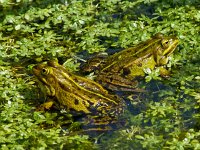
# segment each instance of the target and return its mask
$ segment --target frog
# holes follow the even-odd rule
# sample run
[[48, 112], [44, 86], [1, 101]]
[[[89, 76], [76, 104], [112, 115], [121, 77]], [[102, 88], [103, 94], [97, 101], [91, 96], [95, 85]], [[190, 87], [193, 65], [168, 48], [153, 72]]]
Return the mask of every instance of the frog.
[[178, 38], [174, 36], [165, 36], [161, 33], [157, 33], [146, 41], [142, 42], [135, 46], [128, 48], [124, 49], [109, 56], [104, 59], [102, 59], [100, 64], [98, 60], [98, 65], [94, 65], [93, 60], [97, 61], [96, 56], [90, 59], [83, 65], [82, 70], [83, 73], [86, 73], [94, 71], [96, 76], [95, 80], [101, 84], [108, 89], [114, 91], [118, 90], [123, 91], [136, 91], [142, 92], [138, 87], [138, 79], [141, 79], [145, 77], [147, 70], [150, 71], [157, 69], [159, 70], [159, 74], [163, 77], [169, 77], [169, 72], [166, 66], [168, 63], [170, 58], [177, 46], [179, 42]]
[[124, 108], [124, 104], [121, 98], [116, 95], [110, 93], [98, 83], [92, 80], [85, 77], [80, 76], [73, 73], [63, 66], [59, 64], [57, 60], [49, 60], [48, 62], [39, 64], [34, 66], [32, 70], [38, 82], [38, 84], [42, 92], [48, 99], [44, 104], [41, 104], [40, 108], [44, 108], [41, 110], [50, 109], [55, 105], [58, 110], [64, 109], [68, 112], [74, 115], [82, 115], [89, 116], [89, 122], [93, 122], [95, 124], [108, 124], [114, 120], [117, 120], [117, 116], [118, 116], [123, 112]]

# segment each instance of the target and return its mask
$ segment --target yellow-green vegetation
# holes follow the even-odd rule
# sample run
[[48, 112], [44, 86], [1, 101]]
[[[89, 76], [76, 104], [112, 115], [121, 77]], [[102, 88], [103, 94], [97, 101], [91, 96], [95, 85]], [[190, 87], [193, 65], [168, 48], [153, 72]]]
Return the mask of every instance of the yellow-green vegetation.
[[[94, 0], [48, 0], [42, 1], [20, 0], [15, 1], [11, 0], [1, 0], [0, 5], [0, 95], [0, 149], [97, 149], [102, 147], [108, 149], [200, 149], [200, 133], [199, 129], [200, 121], [200, 66], [200, 32], [200, 4], [199, 0], [192, 0], [166, 1], [156, 0], [152, 1], [140, 0], [104, 0], [100, 1]], [[158, 32], [162, 33], [166, 36], [173, 35], [179, 39], [179, 44], [173, 54], [167, 65], [171, 73], [169, 78], [165, 79], [159, 77], [159, 70], [145, 70], [146, 75], [145, 80], [142, 86], [148, 91], [139, 100], [134, 98], [133, 93], [128, 97], [134, 99], [129, 103], [130, 107], [124, 115], [128, 122], [126, 127], [118, 129], [109, 136], [105, 134], [98, 140], [101, 144], [97, 144], [86, 135], [74, 133], [69, 134], [69, 130], [74, 130], [76, 123], [73, 123], [73, 118], [63, 110], [53, 110], [44, 112], [36, 111], [36, 108], [45, 100], [40, 94], [31, 70], [33, 65], [56, 57], [60, 63], [63, 63], [78, 73], [80, 60], [87, 58], [85, 51], [91, 53], [103, 51], [110, 49], [114, 50], [132, 47], [142, 41], [145, 41]], [[75, 124], [69, 129], [62, 126], [70, 123]]]

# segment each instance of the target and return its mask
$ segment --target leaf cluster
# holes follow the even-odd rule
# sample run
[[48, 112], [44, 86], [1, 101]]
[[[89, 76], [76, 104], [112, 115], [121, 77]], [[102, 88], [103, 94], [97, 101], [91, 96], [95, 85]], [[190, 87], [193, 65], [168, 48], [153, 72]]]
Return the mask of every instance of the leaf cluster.
[[[19, 0], [15, 1], [11, 0], [0, 0], [0, 122], [1, 126], [0, 135], [0, 141], [1, 149], [96, 149], [95, 144], [90, 141], [88, 136], [74, 135], [65, 135], [63, 130], [59, 125], [55, 125], [58, 114], [50, 112], [45, 113], [35, 112], [35, 108], [38, 104], [39, 98], [38, 92], [32, 75], [28, 69], [37, 62], [47, 60], [53, 58], [57, 58], [73, 69], [77, 70], [78, 63], [76, 63], [79, 56], [82, 57], [83, 51], [87, 51], [91, 53], [112, 49], [125, 48], [132, 46], [148, 39], [155, 33], [160, 32], [166, 35], [174, 35], [179, 38], [180, 43], [173, 57], [170, 61], [170, 65], [172, 74], [170, 78], [156, 82], [158, 86], [157, 91], [152, 91], [143, 101], [144, 108], [137, 115], [129, 114], [130, 126], [115, 132], [110, 138], [101, 139], [104, 149], [175, 149], [199, 149], [199, 128], [200, 80], [199, 71], [200, 47], [199, 40], [200, 23], [199, 0], [194, 0], [168, 1], [156, 0], [152, 1], [148, 0], [110, 0], [106, 1], [90, 0], [47, 0], [43, 1]], [[159, 79], [156, 70], [147, 76], [146, 80]], [[48, 125], [49, 128], [44, 128], [43, 124]], [[151, 86], [151, 81], [146, 86]]]

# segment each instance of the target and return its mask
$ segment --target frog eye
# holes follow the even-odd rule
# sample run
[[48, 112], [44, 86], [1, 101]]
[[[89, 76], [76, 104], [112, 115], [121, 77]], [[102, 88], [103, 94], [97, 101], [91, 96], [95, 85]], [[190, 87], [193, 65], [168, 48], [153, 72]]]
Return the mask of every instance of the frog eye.
[[169, 40], [162, 40], [162, 46], [165, 48], [167, 48], [169, 44]]
[[167, 45], [169, 42], [170, 41], [165, 41], [164, 45], [165, 43]]
[[47, 68], [42, 68], [41, 72], [44, 76], [44, 74], [48, 74], [48, 72], [49, 72]]

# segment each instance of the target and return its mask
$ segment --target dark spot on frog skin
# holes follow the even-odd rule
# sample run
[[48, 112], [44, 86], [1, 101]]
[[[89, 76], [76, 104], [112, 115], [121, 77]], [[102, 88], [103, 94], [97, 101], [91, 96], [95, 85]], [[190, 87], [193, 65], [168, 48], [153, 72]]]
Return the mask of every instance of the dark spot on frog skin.
[[137, 65], [138, 67], [142, 67], [142, 63], [138, 63]]
[[75, 105], [78, 105], [79, 104], [79, 100], [75, 99], [74, 102]]
[[127, 75], [131, 73], [131, 72], [129, 68], [124, 68], [123, 71], [123, 75]]

